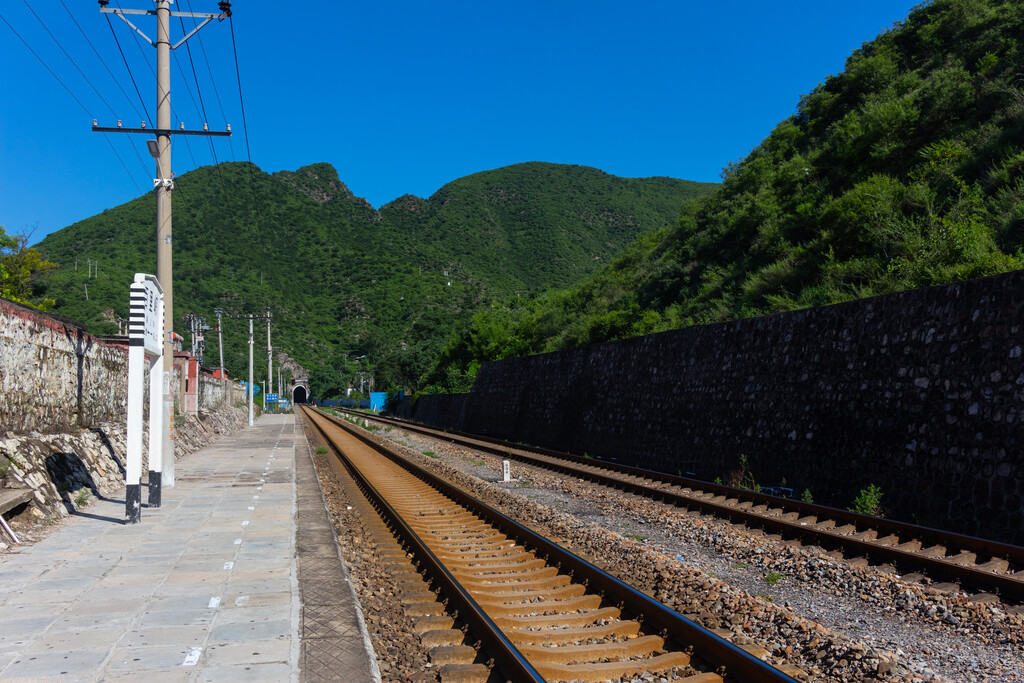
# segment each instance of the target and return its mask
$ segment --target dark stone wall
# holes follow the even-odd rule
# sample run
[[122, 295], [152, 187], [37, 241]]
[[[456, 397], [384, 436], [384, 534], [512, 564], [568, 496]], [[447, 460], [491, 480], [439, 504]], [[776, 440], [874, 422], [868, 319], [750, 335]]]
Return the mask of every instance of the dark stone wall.
[[464, 408], [469, 394], [441, 394], [439, 395], [425, 395], [413, 398], [408, 396], [400, 402], [396, 409], [392, 411], [395, 416], [406, 419], [410, 419], [430, 426], [442, 429], [461, 429]]
[[745, 453], [759, 482], [811, 489], [816, 502], [846, 507], [869, 482], [882, 487], [888, 516], [1024, 544], [1024, 461], [1021, 420], [1024, 409], [1024, 270], [1009, 274], [766, 317], [691, 328], [560, 352], [484, 364], [471, 393], [457, 397], [421, 397], [414, 419], [578, 453], [584, 452], [673, 473], [692, 472], [703, 478], [726, 477]]

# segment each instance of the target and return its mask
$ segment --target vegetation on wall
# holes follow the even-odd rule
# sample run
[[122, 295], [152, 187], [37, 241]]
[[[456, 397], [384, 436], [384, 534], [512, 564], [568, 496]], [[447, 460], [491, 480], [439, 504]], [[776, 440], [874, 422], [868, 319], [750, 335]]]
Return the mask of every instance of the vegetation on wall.
[[809, 307], [1010, 271], [1024, 267], [1024, 6], [1023, 0], [937, 0], [914, 9], [907, 19], [852, 53], [843, 72], [831, 77], [801, 99], [796, 114], [780, 124], [749, 156], [725, 169], [723, 187], [707, 197], [686, 202], [676, 226], [645, 235], [583, 283], [528, 299], [506, 299], [477, 314], [447, 345], [441, 362], [431, 376], [437, 390], [457, 389], [447, 378], [471, 375], [481, 362], [688, 326]]

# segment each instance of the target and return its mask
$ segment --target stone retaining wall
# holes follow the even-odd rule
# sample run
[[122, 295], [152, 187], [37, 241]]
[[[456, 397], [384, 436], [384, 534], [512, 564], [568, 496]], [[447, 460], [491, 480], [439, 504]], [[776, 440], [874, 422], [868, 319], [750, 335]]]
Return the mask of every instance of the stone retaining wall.
[[[126, 452], [126, 423], [122, 420], [64, 434], [17, 434], [10, 432], [0, 436], [0, 484], [15, 488], [30, 488], [34, 496], [31, 512], [41, 519], [56, 519], [88, 506], [92, 498], [116, 493], [123, 487]], [[178, 417], [175, 423], [175, 454], [177, 458], [200, 449], [216, 436], [242, 427], [247, 421], [247, 412], [239, 408], [208, 413], [199, 417]], [[147, 472], [148, 424], [143, 435], [143, 472]]]
[[[91, 496], [111, 492], [123, 485], [127, 402], [128, 350], [124, 341], [92, 337], [78, 323], [0, 299], [0, 486], [32, 488], [38, 514], [48, 517], [63, 516]], [[238, 428], [247, 421], [244, 388], [236, 382], [223, 383], [206, 373], [200, 373], [198, 416], [184, 416], [179, 405], [175, 421], [175, 457], [197, 450], [216, 434]], [[175, 370], [171, 381], [181, 384], [181, 373]], [[148, 433], [148, 400], [144, 405]], [[144, 453], [149, 438], [143, 437]], [[144, 380], [148, 389], [148, 371]]]
[[681, 330], [483, 365], [470, 395], [420, 398], [411, 417], [441, 426], [609, 458], [673, 473], [693, 473], [708, 480], [736, 471], [743, 453], [759, 482], [810, 490], [816, 502], [845, 507], [871, 482], [881, 487], [889, 516], [1024, 544], [1024, 357], [1024, 270], [1004, 275], [795, 312]]
[[0, 298], [0, 397], [0, 431], [60, 433], [109, 421], [123, 414], [127, 396], [127, 347], [105, 344], [86, 333], [83, 327], [72, 321], [41, 313]]

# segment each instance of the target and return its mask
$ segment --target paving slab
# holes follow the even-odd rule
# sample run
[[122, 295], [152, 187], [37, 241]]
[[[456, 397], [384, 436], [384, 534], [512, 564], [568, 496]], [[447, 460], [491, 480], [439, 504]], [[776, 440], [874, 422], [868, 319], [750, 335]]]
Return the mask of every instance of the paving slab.
[[[38, 543], [0, 557], [0, 680], [39, 681], [130, 681], [195, 683], [201, 681], [380, 681], [380, 676], [355, 594], [335, 544], [336, 561], [311, 572], [301, 567], [305, 551], [296, 542], [298, 526], [325, 527], [329, 537], [334, 537], [304, 435], [292, 415], [263, 415], [254, 426], [216, 439], [213, 444], [176, 462], [176, 486], [164, 488], [161, 508], [143, 507], [141, 524], [124, 525], [124, 492], [98, 499]], [[329, 609], [331, 619], [318, 618], [315, 629], [303, 602], [303, 595], [315, 596], [318, 610]]]

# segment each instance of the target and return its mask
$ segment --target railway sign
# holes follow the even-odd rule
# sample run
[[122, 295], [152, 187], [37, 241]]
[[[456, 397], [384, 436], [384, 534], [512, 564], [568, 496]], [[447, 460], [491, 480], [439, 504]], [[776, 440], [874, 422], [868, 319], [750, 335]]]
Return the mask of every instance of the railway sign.
[[129, 306], [129, 363], [127, 401], [125, 495], [126, 523], [138, 523], [141, 519], [141, 492], [143, 417], [145, 395], [144, 374], [147, 364], [150, 376], [149, 389], [150, 424], [149, 455], [149, 503], [151, 507], [160, 507], [164, 452], [163, 445], [162, 405], [163, 385], [166, 374], [163, 369], [164, 300], [163, 289], [155, 276], [137, 272], [130, 287]]
[[278, 394], [272, 394], [268, 393], [266, 396], [266, 402], [269, 403], [274, 403], [278, 402]]
[[147, 353], [159, 357], [163, 354], [162, 328], [163, 324], [162, 315], [159, 310], [163, 297], [162, 287], [154, 276], [137, 273], [130, 289], [129, 337], [131, 346], [142, 345]]

